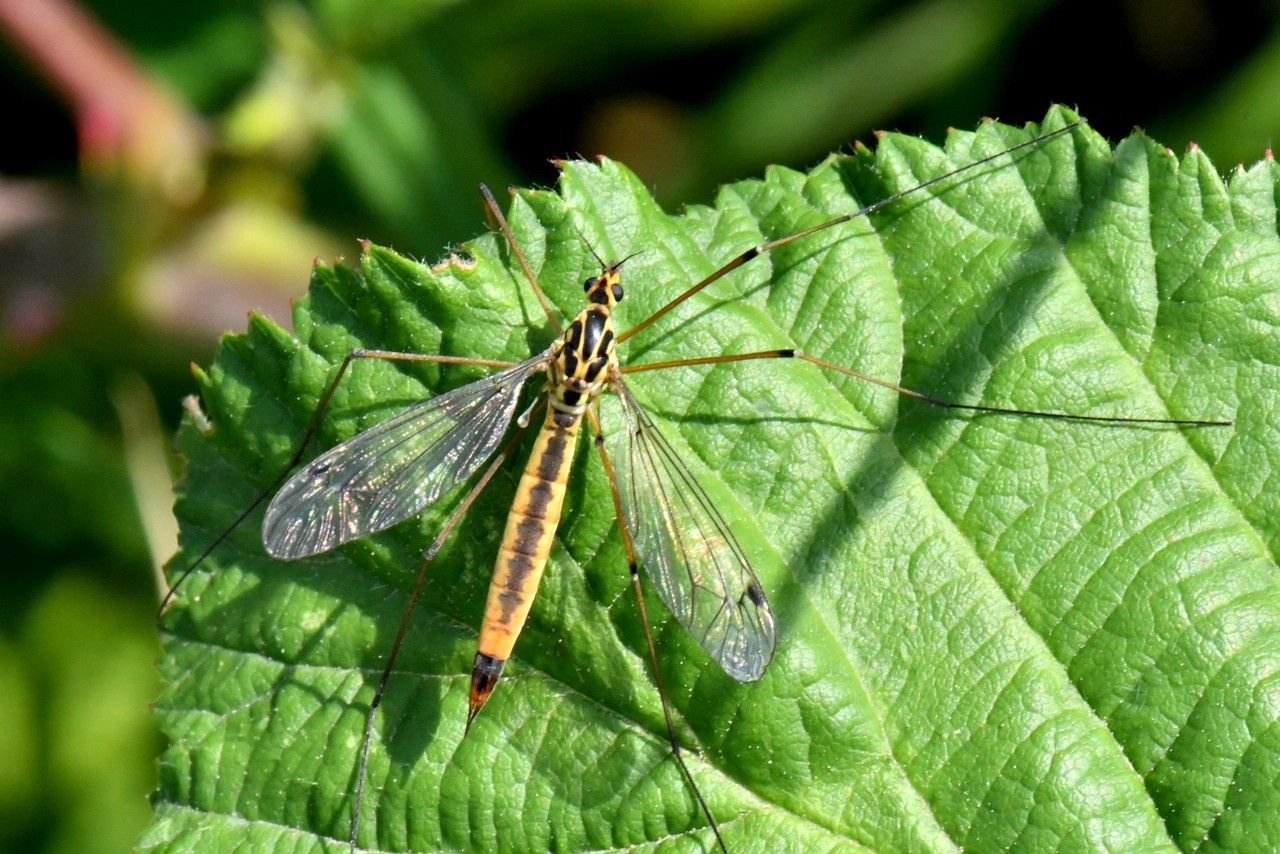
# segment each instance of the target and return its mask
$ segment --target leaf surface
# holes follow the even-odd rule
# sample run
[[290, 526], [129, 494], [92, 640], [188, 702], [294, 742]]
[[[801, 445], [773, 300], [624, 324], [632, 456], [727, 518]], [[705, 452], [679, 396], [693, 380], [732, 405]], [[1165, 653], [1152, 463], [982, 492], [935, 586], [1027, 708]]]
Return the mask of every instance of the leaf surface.
[[[1269, 161], [1222, 182], [1197, 150], [1180, 159], [1138, 134], [1113, 148], [1083, 126], [754, 260], [622, 345], [624, 364], [789, 346], [944, 399], [1098, 415], [1236, 419], [1234, 428], [1124, 427], [949, 412], [789, 359], [635, 374], [629, 384], [730, 522], [760, 577], [778, 618], [778, 653], [761, 682], [736, 684], [648, 597], [662, 668], [692, 770], [732, 850], [1262, 849], [1278, 844], [1280, 589], [1276, 585], [1280, 272], [1275, 164]], [[711, 848], [707, 825], [672, 761], [606, 482], [588, 442], [582, 444], [547, 577], [505, 677], [465, 741], [462, 736], [475, 631], [518, 466], [496, 477], [434, 562], [376, 722], [359, 843], [372, 851]], [[166, 693], [156, 707], [170, 739], [144, 849], [345, 850], [364, 717], [422, 553], [458, 502], [460, 488], [410, 522], [303, 562], [272, 561], [260, 545], [260, 510], [189, 580], [164, 620]], [[181, 431], [190, 468], [177, 505], [185, 546], [170, 567], [183, 569], [284, 467], [337, 363], [353, 346], [519, 360], [545, 347], [553, 334], [504, 246], [491, 234], [433, 270], [373, 246], [355, 268], [319, 265], [295, 315], [296, 338], [260, 319], [224, 342], [200, 386], [214, 432]], [[571, 316], [600, 257], [629, 259], [617, 324], [625, 330], [744, 249], [830, 218], [1029, 138], [1036, 130], [992, 124], [950, 136], [944, 149], [894, 135], [802, 174], [782, 169], [723, 189], [713, 205], [669, 217], [618, 163], [567, 163], [557, 191], [521, 192], [509, 214], [521, 245], [554, 304]], [[482, 368], [359, 362], [342, 381], [310, 457], [407, 406], [482, 375]], [[1043, 131], [1072, 120], [1055, 109]]]

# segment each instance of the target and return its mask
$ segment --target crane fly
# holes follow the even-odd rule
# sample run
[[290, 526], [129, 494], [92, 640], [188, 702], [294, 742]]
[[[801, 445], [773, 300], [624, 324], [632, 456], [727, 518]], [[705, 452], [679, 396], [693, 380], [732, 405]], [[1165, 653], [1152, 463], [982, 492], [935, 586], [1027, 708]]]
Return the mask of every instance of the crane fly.
[[[640, 566], [645, 569], [661, 601], [712, 661], [737, 682], [759, 680], [775, 654], [778, 632], [767, 594], [729, 523], [633, 394], [626, 378], [642, 372], [751, 361], [798, 360], [834, 374], [866, 381], [941, 407], [996, 414], [1131, 425], [1213, 425], [1230, 423], [1159, 418], [1106, 417], [959, 403], [923, 394], [792, 348], [767, 349], [622, 365], [615, 348], [755, 257], [864, 216], [934, 184], [1070, 131], [1078, 121], [858, 209], [746, 249], [627, 330], [615, 329], [614, 309], [624, 298], [623, 275], [628, 259], [599, 262], [599, 271], [583, 282], [586, 306], [565, 326], [542, 290], [497, 202], [485, 188], [486, 208], [501, 229], [554, 334], [553, 344], [520, 362], [372, 349], [351, 350], [328, 385], [289, 469], [301, 460], [334, 394], [352, 364], [364, 360], [482, 366], [495, 372], [416, 404], [314, 458], [274, 493], [262, 523], [262, 542], [271, 556], [292, 561], [312, 557], [385, 529], [419, 513], [466, 482], [472, 485], [427, 548], [366, 717], [355, 786], [349, 843], [356, 850], [374, 722], [431, 561], [528, 430], [536, 432], [498, 550], [471, 675], [466, 727], [470, 729], [493, 691], [514, 648], [545, 567], [559, 520], [577, 440], [584, 420], [600, 458], [646, 636], [649, 661], [660, 695], [671, 752], [718, 846], [728, 851], [717, 821], [685, 762], [664, 687], [641, 588]], [[608, 395], [620, 402], [621, 428], [604, 431], [598, 407]], [[228, 535], [226, 531], [182, 574], [174, 588]], [[528, 386], [536, 386], [535, 400], [520, 409]], [[235, 524], [252, 514], [256, 501]]]

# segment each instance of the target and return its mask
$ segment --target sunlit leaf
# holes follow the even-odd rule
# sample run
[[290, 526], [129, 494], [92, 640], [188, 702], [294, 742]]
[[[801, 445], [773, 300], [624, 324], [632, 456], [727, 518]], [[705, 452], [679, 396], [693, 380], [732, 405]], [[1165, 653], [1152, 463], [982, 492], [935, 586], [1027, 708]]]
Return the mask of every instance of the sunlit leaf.
[[[630, 363], [790, 346], [945, 399], [1088, 414], [1236, 420], [1233, 428], [1133, 428], [948, 412], [790, 360], [637, 374], [632, 388], [730, 520], [770, 597], [779, 627], [777, 655], [761, 682], [736, 684], [648, 597], [663, 670], [692, 769], [731, 850], [1268, 849], [1280, 841], [1276, 573], [1280, 362], [1276, 166], [1268, 161], [1223, 183], [1198, 151], [1180, 159], [1138, 134], [1114, 148], [1082, 127], [757, 259], [623, 345]], [[359, 843], [378, 850], [604, 850], [713, 844], [705, 821], [672, 761], [606, 484], [590, 446], [582, 448], [544, 587], [503, 683], [463, 740], [469, 667], [488, 578], [518, 467], [494, 480], [433, 565], [375, 726]], [[288, 564], [265, 556], [255, 513], [188, 581], [165, 619], [167, 691], [157, 707], [169, 740], [145, 850], [344, 850], [364, 719], [421, 553], [457, 503], [458, 491], [419, 518], [328, 555]], [[520, 360], [552, 340], [549, 326], [501, 242], [490, 234], [435, 271], [373, 246], [357, 267], [319, 266], [295, 317], [297, 339], [261, 320], [226, 341], [200, 385], [213, 432], [182, 431], [190, 468], [178, 505], [185, 549], [170, 566], [180, 570], [274, 479], [289, 458], [336, 364], [355, 345]], [[819, 222], [1029, 138], [1039, 130], [986, 124], [975, 133], [952, 133], [944, 149], [895, 135], [803, 174], [782, 170], [723, 189], [714, 206], [669, 217], [618, 163], [567, 163], [558, 190], [521, 193], [510, 215], [519, 240], [554, 303], [571, 314], [600, 257], [630, 259], [618, 324], [623, 330], [747, 247]], [[321, 428], [314, 454], [416, 401], [481, 375], [481, 369], [361, 362], [343, 382]], [[1041, 130], [1059, 128], [1072, 117], [1055, 110]]]

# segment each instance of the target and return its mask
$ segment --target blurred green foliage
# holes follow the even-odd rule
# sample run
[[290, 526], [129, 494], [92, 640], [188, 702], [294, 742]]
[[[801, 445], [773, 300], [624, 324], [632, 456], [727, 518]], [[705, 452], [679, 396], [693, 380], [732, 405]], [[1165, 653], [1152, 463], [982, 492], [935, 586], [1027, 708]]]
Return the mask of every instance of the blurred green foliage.
[[881, 125], [938, 137], [948, 124], [971, 128], [982, 114], [1017, 122], [1040, 117], [1051, 100], [1076, 105], [1095, 128], [1116, 139], [1137, 123], [1174, 148], [1196, 139], [1221, 167], [1262, 157], [1280, 123], [1280, 34], [1273, 5], [1241, 5], [1224, 12], [1196, 0], [1157, 4], [935, 0], [907, 5], [839, 0], [448, 3], [425, 0], [316, 0], [310, 4], [219, 2], [190, 5], [98, 0], [87, 7], [142, 69], [156, 76], [176, 103], [201, 118], [194, 171], [148, 183], [115, 163], [88, 160], [96, 126], [63, 100], [26, 48], [0, 52], [0, 86], [19, 129], [0, 142], [0, 207], [6, 215], [0, 246], [0, 536], [6, 544], [0, 626], [0, 846], [17, 850], [116, 851], [130, 844], [145, 817], [156, 739], [145, 707], [154, 696], [154, 579], [148, 568], [173, 548], [157, 520], [168, 516], [167, 490], [146, 473], [159, 450], [142, 380], [168, 428], [176, 423], [189, 360], [207, 360], [216, 331], [242, 327], [245, 308], [262, 308], [287, 321], [286, 298], [303, 292], [311, 257], [354, 252], [354, 238], [368, 238], [432, 260], [484, 227], [475, 186], [554, 182], [549, 156], [606, 153], [632, 165], [666, 206], [707, 201], [717, 182], [759, 173], [768, 162], [808, 163]]

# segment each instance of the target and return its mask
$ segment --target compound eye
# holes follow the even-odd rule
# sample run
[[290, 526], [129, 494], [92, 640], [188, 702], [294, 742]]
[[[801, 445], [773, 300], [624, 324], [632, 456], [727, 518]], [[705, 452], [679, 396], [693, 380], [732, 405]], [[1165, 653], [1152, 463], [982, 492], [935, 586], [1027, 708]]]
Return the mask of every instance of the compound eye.
[[596, 285], [598, 281], [598, 277], [593, 277], [586, 280], [584, 284], [584, 292], [589, 292]]
[[625, 295], [622, 287], [619, 283], [612, 286], [612, 294], [615, 302], [621, 301]]

